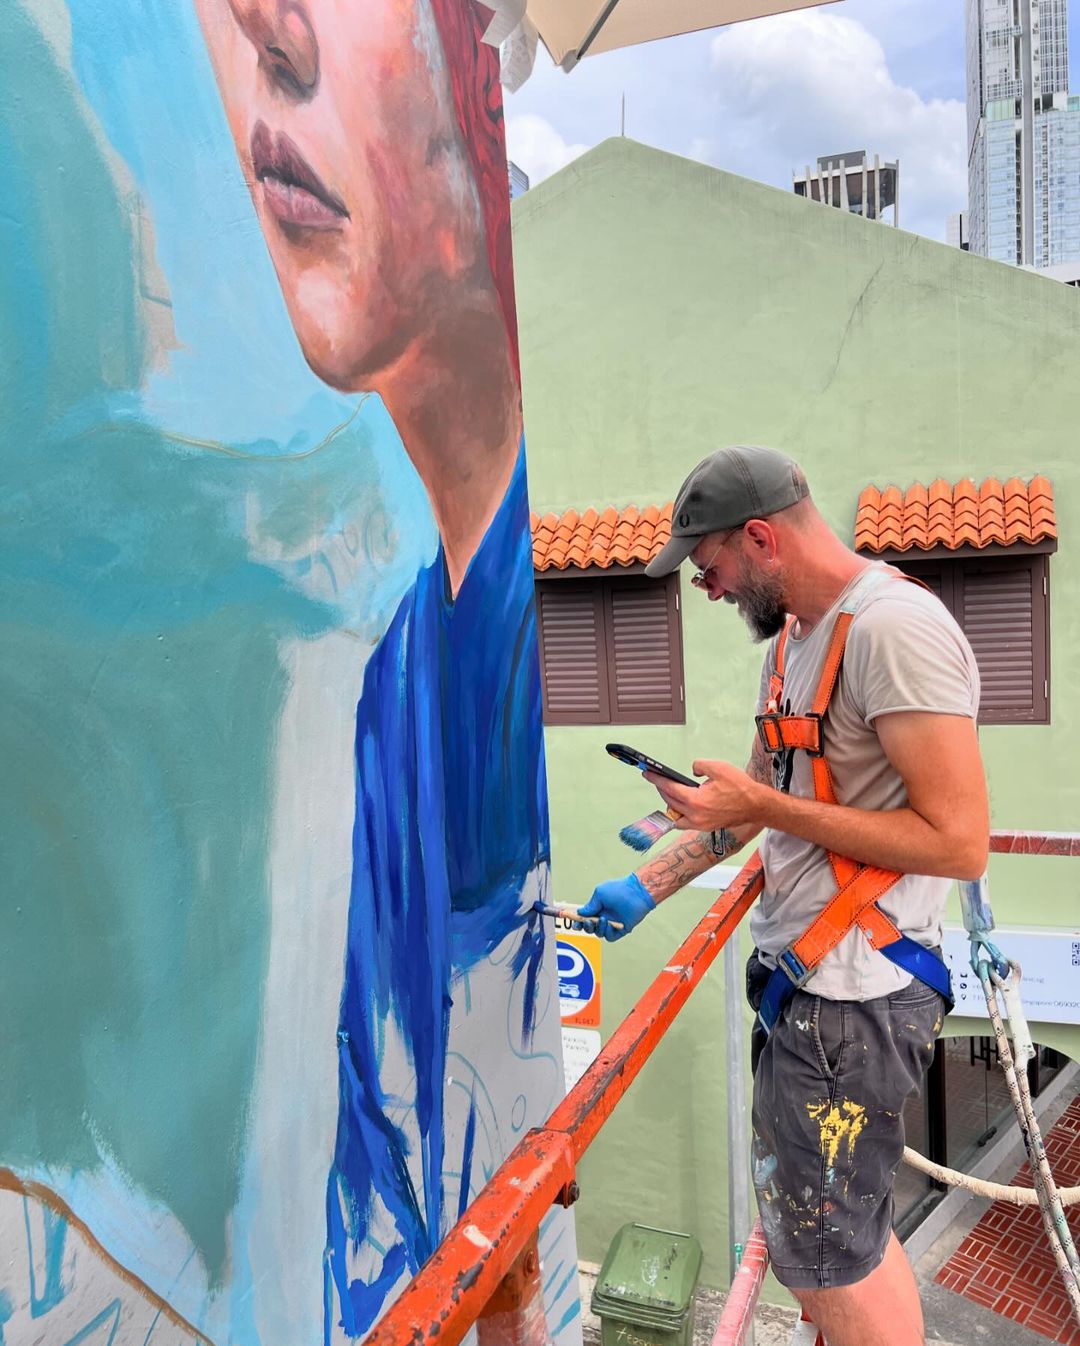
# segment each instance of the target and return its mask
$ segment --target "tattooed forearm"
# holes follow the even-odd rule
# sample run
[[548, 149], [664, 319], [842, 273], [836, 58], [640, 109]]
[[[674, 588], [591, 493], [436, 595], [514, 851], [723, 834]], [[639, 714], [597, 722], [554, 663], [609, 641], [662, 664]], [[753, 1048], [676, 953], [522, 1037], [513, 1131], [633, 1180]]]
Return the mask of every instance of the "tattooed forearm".
[[[754, 825], [708, 832], [691, 833], [668, 847], [637, 871], [638, 878], [656, 901], [662, 901], [723, 859], [737, 852], [757, 835], [759, 828]], [[755, 741], [746, 773], [761, 783], [772, 784], [771, 764], [759, 742]]]
[[773, 784], [772, 766], [760, 742], [755, 739], [750, 759], [745, 770], [749, 776], [760, 783], [769, 785]]
[[692, 833], [669, 846], [658, 856], [637, 871], [638, 877], [655, 901], [662, 900], [683, 887], [695, 877], [712, 867], [718, 860], [711, 846], [712, 832]]

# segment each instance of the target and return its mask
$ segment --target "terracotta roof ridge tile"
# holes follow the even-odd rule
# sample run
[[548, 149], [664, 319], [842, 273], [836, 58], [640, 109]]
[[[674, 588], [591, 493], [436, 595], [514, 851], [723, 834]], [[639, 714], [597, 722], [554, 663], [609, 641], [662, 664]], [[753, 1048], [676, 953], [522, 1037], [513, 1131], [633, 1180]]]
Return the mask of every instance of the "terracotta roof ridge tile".
[[854, 529], [856, 549], [862, 551], [906, 550], [913, 546], [926, 550], [943, 546], [951, 550], [964, 546], [1010, 545], [1020, 542], [1029, 544], [1058, 536], [1052, 482], [1038, 473], [1026, 483], [1015, 475], [1004, 481], [990, 475], [977, 485], [970, 476], [952, 484], [939, 477], [928, 488], [916, 480], [903, 491], [891, 484], [881, 491], [873, 482], [863, 488], [857, 501]]
[[534, 568], [540, 572], [553, 568], [564, 570], [572, 566], [583, 569], [590, 567], [609, 568], [614, 564], [627, 565], [651, 560], [670, 537], [670, 520], [671, 502], [664, 506], [648, 505], [640, 509], [631, 503], [620, 510], [608, 505], [599, 513], [591, 506], [579, 512], [571, 507], [560, 514], [549, 513], [542, 516], [530, 512]]

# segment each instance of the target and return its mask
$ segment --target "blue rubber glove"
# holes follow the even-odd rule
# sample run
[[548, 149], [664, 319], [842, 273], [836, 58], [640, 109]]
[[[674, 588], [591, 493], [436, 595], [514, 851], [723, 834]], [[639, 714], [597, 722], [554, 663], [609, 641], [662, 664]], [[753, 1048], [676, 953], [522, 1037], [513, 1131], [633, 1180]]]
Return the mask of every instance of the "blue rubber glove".
[[[617, 941], [634, 929], [655, 906], [655, 902], [636, 874], [632, 873], [624, 878], [608, 881], [598, 885], [589, 901], [577, 910], [579, 915], [597, 917], [596, 924], [586, 927], [610, 942]], [[624, 927], [620, 930], [611, 929], [610, 921], [618, 922]]]

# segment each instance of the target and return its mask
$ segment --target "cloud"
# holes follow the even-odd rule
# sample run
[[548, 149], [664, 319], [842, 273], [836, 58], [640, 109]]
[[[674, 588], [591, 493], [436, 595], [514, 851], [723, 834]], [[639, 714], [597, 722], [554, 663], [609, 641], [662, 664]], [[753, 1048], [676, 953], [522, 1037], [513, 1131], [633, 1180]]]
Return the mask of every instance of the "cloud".
[[713, 81], [712, 135], [696, 137], [693, 148], [701, 159], [790, 190], [792, 173], [822, 155], [861, 148], [900, 161], [901, 225], [942, 239], [947, 215], [962, 208], [967, 197], [965, 105], [958, 99], [928, 98], [893, 78], [881, 42], [856, 20], [814, 9], [731, 26], [712, 39], [710, 52]]
[[529, 175], [531, 183], [536, 183], [567, 165], [586, 151], [590, 147], [582, 143], [568, 143], [547, 119], [535, 113], [523, 113], [509, 116], [506, 125], [507, 148], [509, 157]]

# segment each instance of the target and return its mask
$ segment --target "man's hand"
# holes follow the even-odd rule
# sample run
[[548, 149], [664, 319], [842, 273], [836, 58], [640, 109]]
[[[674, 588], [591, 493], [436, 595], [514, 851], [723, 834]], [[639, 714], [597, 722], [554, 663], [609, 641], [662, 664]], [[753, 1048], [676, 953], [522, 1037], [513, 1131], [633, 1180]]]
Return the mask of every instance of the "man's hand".
[[693, 771], [708, 778], [698, 790], [652, 775], [648, 776], [668, 805], [683, 814], [680, 826], [704, 831], [723, 827], [736, 829], [742, 842], [759, 826], [783, 832], [859, 862], [908, 873], [963, 879], [979, 878], [986, 866], [989, 828], [987, 795], [975, 724], [970, 717], [922, 712], [895, 712], [879, 716], [875, 726], [884, 752], [904, 783], [908, 798], [905, 806], [879, 811], [791, 796], [724, 762], [695, 761]]
[[[599, 884], [589, 901], [577, 910], [579, 915], [599, 918], [589, 928], [608, 941], [616, 941], [634, 929], [655, 906], [655, 901], [635, 873], [622, 878]], [[610, 921], [619, 922], [623, 928], [619, 930], [611, 928]]]
[[706, 831], [728, 828], [760, 826], [766, 796], [773, 794], [771, 787], [728, 762], [712, 760], [696, 760], [692, 767], [694, 775], [707, 778], [699, 788], [693, 789], [651, 772], [645, 772], [645, 779], [655, 786], [667, 805], [680, 814], [679, 828]]

